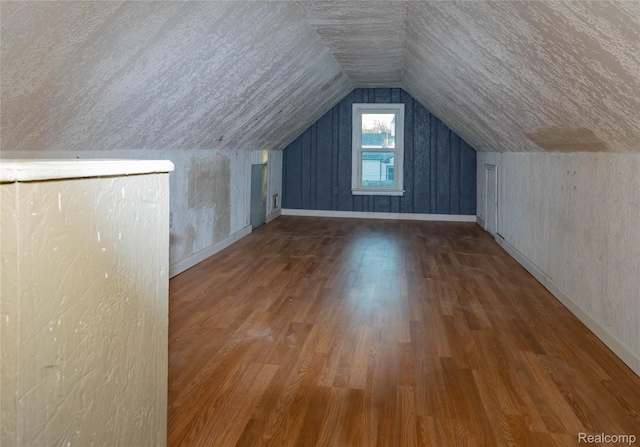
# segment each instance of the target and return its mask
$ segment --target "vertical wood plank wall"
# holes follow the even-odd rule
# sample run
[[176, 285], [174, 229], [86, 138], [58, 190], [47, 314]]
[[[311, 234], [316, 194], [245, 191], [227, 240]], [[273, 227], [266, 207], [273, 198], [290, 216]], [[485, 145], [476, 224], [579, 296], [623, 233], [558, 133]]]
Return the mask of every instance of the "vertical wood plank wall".
[[[376, 88], [372, 89], [355, 89], [311, 126], [285, 149], [283, 155], [283, 208], [298, 209], [405, 213], [451, 214], [476, 215], [476, 151], [401, 88]], [[351, 192], [352, 103], [405, 103], [404, 196], [353, 196]]]

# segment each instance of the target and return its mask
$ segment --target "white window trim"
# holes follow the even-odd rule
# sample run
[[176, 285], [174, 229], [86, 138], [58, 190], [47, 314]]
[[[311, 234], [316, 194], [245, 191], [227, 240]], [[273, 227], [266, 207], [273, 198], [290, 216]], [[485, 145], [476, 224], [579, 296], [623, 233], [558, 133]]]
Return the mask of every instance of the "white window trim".
[[[404, 192], [403, 185], [404, 145], [404, 104], [394, 103], [389, 104], [369, 103], [354, 103], [352, 107], [352, 195], [373, 195], [402, 196]], [[396, 115], [395, 148], [385, 148], [386, 152], [395, 152], [394, 169], [394, 176], [395, 186], [391, 188], [372, 186], [361, 186], [361, 151], [371, 151], [371, 149], [362, 149], [362, 138], [361, 133], [363, 113], [393, 113]]]

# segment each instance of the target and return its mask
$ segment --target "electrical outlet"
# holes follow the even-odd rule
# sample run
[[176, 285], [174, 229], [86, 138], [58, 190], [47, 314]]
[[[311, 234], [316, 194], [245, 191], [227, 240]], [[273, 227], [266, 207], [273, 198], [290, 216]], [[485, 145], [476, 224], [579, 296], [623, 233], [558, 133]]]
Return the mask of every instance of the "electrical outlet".
[[170, 211], [169, 216], [169, 228], [173, 228], [173, 213], [174, 212]]

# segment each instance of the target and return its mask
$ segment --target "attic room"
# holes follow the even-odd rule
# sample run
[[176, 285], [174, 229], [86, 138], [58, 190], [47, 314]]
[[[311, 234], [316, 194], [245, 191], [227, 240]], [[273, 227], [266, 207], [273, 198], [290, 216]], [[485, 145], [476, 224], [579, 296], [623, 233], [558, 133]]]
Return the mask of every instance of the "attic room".
[[640, 431], [640, 1], [183, 1], [1, 1], [0, 6], [0, 415], [0, 446], [360, 446], [635, 445]]

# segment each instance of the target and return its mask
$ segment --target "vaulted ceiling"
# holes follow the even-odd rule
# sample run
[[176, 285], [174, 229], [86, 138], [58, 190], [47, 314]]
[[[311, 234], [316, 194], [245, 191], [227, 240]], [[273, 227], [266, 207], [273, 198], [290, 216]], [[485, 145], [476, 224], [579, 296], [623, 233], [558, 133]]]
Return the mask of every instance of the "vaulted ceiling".
[[402, 87], [477, 149], [484, 151], [640, 151], [640, 2], [522, 1], [299, 1], [120, 2], [2, 1], [0, 5], [0, 150], [5, 151], [147, 149], [281, 149], [355, 87]]

